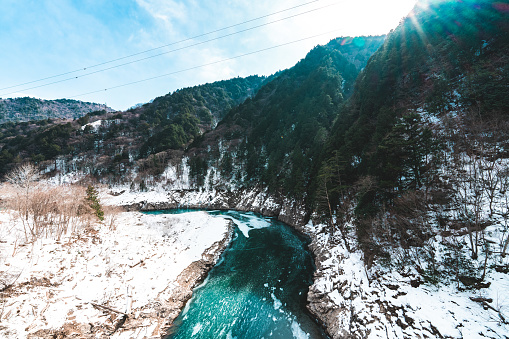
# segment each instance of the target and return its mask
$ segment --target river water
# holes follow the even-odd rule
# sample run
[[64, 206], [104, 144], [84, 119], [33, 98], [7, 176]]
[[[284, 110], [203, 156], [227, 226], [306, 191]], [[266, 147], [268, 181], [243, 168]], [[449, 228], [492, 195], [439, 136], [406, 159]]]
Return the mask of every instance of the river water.
[[[311, 317], [306, 308], [306, 293], [311, 283], [314, 268], [312, 257], [307, 248], [308, 240], [303, 238], [288, 225], [251, 213], [242, 213], [234, 211], [216, 211], [209, 213], [230, 219], [236, 224], [234, 238], [216, 266], [210, 271], [206, 280], [194, 290], [192, 298], [175, 321], [168, 338], [253, 338], [327, 338], [323, 331]], [[183, 212], [177, 210], [170, 213], [178, 213]]]

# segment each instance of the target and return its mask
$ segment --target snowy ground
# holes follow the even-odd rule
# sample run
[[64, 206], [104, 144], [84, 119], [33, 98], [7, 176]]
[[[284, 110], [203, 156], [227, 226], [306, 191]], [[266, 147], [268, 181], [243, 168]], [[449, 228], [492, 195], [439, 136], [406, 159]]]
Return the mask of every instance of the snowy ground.
[[[446, 285], [442, 284], [437, 285], [423, 284], [413, 288], [411, 275], [378, 265], [366, 269], [360, 252], [348, 253], [342, 244], [334, 244], [326, 233], [320, 232], [322, 226], [314, 226], [310, 223], [306, 227], [307, 232], [315, 235], [313, 245], [316, 254], [321, 259], [310, 294], [320, 300], [319, 304], [311, 305], [312, 308], [329, 310], [326, 321], [330, 331], [337, 338], [347, 338], [351, 334], [357, 338], [509, 338], [509, 278], [507, 274], [490, 270], [485, 281], [490, 283], [489, 287], [485, 288], [460, 291], [454, 283]], [[493, 300], [484, 305], [470, 298], [483, 298]]]
[[[51, 239], [42, 239], [30, 244], [23, 244], [20, 223], [10, 211], [2, 210], [0, 215], [0, 288], [2, 292], [0, 302], [0, 338], [49, 337], [57, 332], [68, 336], [74, 333], [80, 336], [108, 337], [114, 332], [113, 337], [138, 338], [158, 336], [162, 322], [151, 316], [157, 314], [176, 288], [179, 274], [194, 262], [199, 261], [208, 249], [209, 254], [229, 235], [228, 221], [202, 212], [196, 212], [180, 215], [145, 215], [135, 212], [120, 213], [114, 230], [98, 223], [58, 242]], [[123, 329], [115, 331], [124, 314], [128, 314], [129, 321], [133, 324], [127, 332]]]
[[[6, 284], [14, 283], [13, 287], [2, 293], [0, 303], [0, 337], [23, 338], [35, 333], [40, 336], [48, 336], [44, 330], [57, 329], [67, 335], [74, 333], [92, 333], [96, 336], [107, 336], [114, 332], [112, 337], [137, 338], [156, 336], [164, 325], [162, 321], [167, 315], [165, 301], [179, 299], [173, 292], [183, 286], [182, 278], [190, 275], [189, 267], [204, 257], [203, 253], [210, 248], [217, 248], [219, 242], [227, 237], [228, 227], [224, 219], [218, 219], [201, 212], [179, 215], [145, 215], [138, 213], [123, 213], [116, 223], [116, 229], [112, 230], [99, 224], [59, 243], [52, 240], [40, 240], [30, 245], [20, 247], [20, 227], [5, 210], [0, 215], [0, 271]], [[310, 289], [310, 307], [321, 319], [336, 338], [356, 337], [377, 338], [509, 338], [509, 275], [489, 269], [486, 280], [490, 285], [485, 288], [460, 291], [454, 283], [448, 285], [414, 284], [416, 276], [408, 272], [401, 272], [375, 263], [370, 269], [366, 269], [359, 251], [351, 253], [345, 250], [341, 242], [330, 238], [322, 225], [309, 224], [299, 229], [313, 237], [312, 249], [318, 261], [314, 284]], [[194, 205], [198, 206], [221, 205], [223, 197], [215, 191], [167, 191], [163, 189], [142, 193], [132, 192], [126, 187], [102, 192], [101, 201], [113, 205], [174, 203], [178, 205]], [[282, 211], [269, 195], [254, 193], [242, 195], [237, 207], [259, 207], [277, 211]], [[115, 331], [122, 319], [124, 312], [129, 315], [128, 322]], [[497, 235], [496, 226], [490, 226], [485, 233]], [[437, 237], [431, 243], [438, 248], [442, 240]], [[484, 304], [470, 298], [484, 298]], [[507, 265], [508, 258], [499, 264]], [[230, 207], [224, 199], [224, 208]]]

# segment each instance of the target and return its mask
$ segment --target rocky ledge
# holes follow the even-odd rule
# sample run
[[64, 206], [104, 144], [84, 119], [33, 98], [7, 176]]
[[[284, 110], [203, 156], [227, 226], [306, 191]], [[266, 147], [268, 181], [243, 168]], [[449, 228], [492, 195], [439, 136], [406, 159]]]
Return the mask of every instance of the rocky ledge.
[[134, 195], [120, 194], [110, 199], [118, 205], [121, 205], [128, 210], [137, 211], [147, 211], [184, 208], [191, 209], [226, 210], [233, 210], [258, 213], [268, 217], [274, 217], [281, 221], [297, 228], [305, 224], [309, 217], [303, 203], [302, 203], [279, 196], [274, 196], [269, 194], [262, 189], [254, 189], [233, 191], [221, 190], [202, 191], [194, 190], [174, 190], [166, 192], [164, 196], [157, 196], [155, 200], [150, 194], [144, 195], [143, 193]]

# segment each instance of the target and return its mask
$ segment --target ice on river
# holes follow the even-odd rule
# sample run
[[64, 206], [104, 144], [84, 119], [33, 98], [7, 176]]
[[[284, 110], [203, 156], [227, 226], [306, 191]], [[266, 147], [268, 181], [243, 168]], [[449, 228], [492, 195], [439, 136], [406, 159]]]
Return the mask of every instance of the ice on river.
[[249, 232], [254, 229], [259, 229], [269, 227], [271, 226], [270, 220], [265, 219], [267, 218], [260, 217], [250, 213], [242, 213], [236, 218], [232, 219], [232, 220], [246, 238], [250, 237], [249, 236]]

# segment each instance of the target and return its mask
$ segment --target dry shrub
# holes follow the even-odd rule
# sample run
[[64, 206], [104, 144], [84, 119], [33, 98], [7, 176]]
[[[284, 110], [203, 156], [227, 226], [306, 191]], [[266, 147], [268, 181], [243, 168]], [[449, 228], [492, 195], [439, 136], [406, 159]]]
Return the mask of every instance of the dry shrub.
[[120, 213], [124, 211], [124, 209], [120, 207], [116, 206], [103, 206], [104, 214], [104, 223], [110, 230], [114, 230], [116, 229], [118, 220]]
[[424, 191], [408, 191], [395, 199], [393, 205], [388, 209], [391, 216], [389, 222], [393, 239], [390, 241], [397, 241], [403, 248], [407, 249], [411, 246], [415, 246], [420, 247], [424, 246], [426, 241], [433, 235], [429, 222], [429, 218], [427, 214], [426, 195]]
[[24, 229], [25, 241], [29, 242], [34, 241], [40, 237], [53, 238], [60, 240], [62, 236], [70, 232], [75, 232], [82, 227], [90, 223], [92, 216], [90, 207], [86, 204], [85, 197], [85, 188], [78, 186], [53, 186], [38, 184], [30, 190], [29, 194], [18, 192], [16, 199], [11, 199], [10, 203], [10, 207], [18, 212], [21, 221]]

